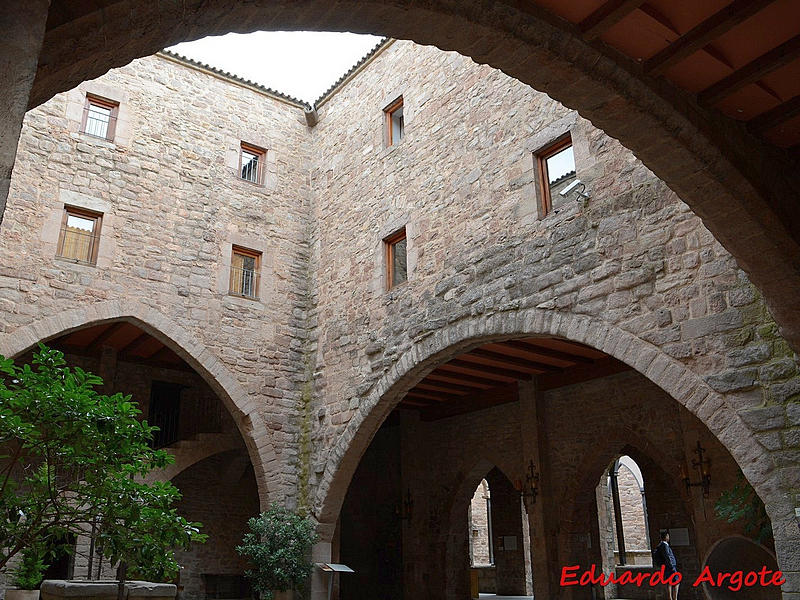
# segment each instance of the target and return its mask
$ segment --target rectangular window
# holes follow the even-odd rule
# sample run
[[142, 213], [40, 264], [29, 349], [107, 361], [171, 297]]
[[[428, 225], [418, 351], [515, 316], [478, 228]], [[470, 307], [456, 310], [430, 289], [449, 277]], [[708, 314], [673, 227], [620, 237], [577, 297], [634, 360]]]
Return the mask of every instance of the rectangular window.
[[242, 179], [258, 184], [264, 184], [263, 174], [266, 152], [266, 150], [243, 142], [241, 145], [240, 154], [239, 172]]
[[57, 253], [59, 257], [89, 264], [96, 264], [102, 215], [88, 210], [70, 207], [65, 207], [60, 234]]
[[234, 295], [257, 299], [259, 287], [261, 253], [256, 251], [243, 248], [233, 245], [230, 278], [229, 294]]
[[387, 146], [391, 146], [398, 143], [404, 137], [403, 97], [401, 96], [384, 110], [386, 123]]
[[87, 94], [84, 110], [83, 125], [82, 129], [85, 134], [111, 141], [114, 136], [118, 112], [119, 103]]
[[558, 193], [575, 180], [576, 171], [571, 137], [567, 136], [536, 154], [540, 181], [540, 192], [542, 208], [542, 215], [547, 215], [564, 199]]
[[407, 241], [405, 228], [402, 229], [384, 240], [386, 251], [387, 277], [387, 289], [390, 289], [408, 280], [407, 265]]

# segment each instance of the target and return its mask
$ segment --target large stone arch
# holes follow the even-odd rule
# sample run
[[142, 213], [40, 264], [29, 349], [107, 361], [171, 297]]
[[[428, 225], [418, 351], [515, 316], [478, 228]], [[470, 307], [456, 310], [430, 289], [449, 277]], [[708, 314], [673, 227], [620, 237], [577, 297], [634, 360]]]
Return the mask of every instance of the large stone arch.
[[642, 75], [637, 65], [586, 41], [576, 28], [540, 8], [513, 2], [428, 2], [423, 5], [407, 0], [388, 3], [377, 0], [346, 1], [308, 0], [297, 2], [210, 0], [166, 4], [129, 0], [120, 0], [93, 9], [46, 32], [28, 105], [34, 107], [59, 92], [174, 43], [209, 35], [260, 30], [319, 30], [373, 32], [453, 50], [499, 69], [568, 106], [629, 148], [703, 219], [704, 224], [729, 251], [763, 293], [784, 335], [796, 348], [800, 347], [800, 309], [794, 299], [800, 294], [797, 258], [800, 254], [800, 205], [789, 200], [797, 195], [800, 182], [789, 156], [748, 134], [744, 126], [692, 101], [686, 93], [652, 76]]
[[256, 474], [260, 505], [266, 507], [269, 501], [269, 490], [277, 487], [272, 484], [271, 477], [277, 475], [266, 472], [270, 465], [276, 464], [276, 457], [269, 434], [258, 411], [258, 406], [227, 368], [208, 348], [170, 319], [155, 309], [134, 300], [127, 299], [102, 302], [52, 315], [0, 336], [0, 354], [7, 356], [16, 356], [32, 348], [37, 344], [75, 330], [110, 321], [128, 320], [169, 347], [180, 356], [203, 378], [219, 397], [234, 419], [245, 443]]
[[[793, 512], [791, 500], [767, 451], [754, 437], [749, 429], [723, 395], [715, 392], [695, 373], [648, 342], [598, 319], [575, 314], [533, 308], [514, 312], [500, 313], [487, 317], [472, 317], [444, 326], [406, 351], [371, 389], [330, 453], [329, 467], [320, 483], [315, 504], [319, 522], [334, 523], [355, 468], [379, 426], [410, 388], [438, 365], [468, 350], [493, 340], [536, 335], [550, 335], [587, 344], [627, 364], [658, 386], [700, 420], [728, 451], [766, 505], [775, 530], [776, 548], [780, 557], [782, 546], [778, 540], [792, 536]], [[784, 550], [791, 551], [788, 542]]]

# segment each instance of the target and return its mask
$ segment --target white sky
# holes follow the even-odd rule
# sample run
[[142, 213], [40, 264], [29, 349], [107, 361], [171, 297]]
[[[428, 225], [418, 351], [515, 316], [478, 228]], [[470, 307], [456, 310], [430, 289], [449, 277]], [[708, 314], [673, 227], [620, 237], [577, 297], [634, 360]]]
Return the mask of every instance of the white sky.
[[184, 43], [168, 48], [168, 50], [228, 72], [297, 98], [311, 104], [315, 100], [377, 44], [381, 38], [377, 36], [326, 32], [256, 32], [249, 34], [230, 34]]

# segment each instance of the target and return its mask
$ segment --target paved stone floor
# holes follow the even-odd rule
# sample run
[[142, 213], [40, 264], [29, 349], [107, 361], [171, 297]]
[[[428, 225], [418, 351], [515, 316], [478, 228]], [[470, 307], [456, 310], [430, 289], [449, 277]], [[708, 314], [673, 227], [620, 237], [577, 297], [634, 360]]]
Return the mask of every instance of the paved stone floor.
[[500, 596], [493, 594], [488, 594], [482, 593], [479, 595], [481, 599], [485, 598], [488, 600], [533, 600], [533, 596]]

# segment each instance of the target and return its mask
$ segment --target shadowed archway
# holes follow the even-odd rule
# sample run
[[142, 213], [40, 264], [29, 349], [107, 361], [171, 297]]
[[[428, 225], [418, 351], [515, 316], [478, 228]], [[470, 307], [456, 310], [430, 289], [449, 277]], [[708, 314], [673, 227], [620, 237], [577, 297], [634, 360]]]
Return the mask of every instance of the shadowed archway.
[[11, 335], [7, 334], [0, 337], [0, 354], [13, 357], [28, 351], [37, 344], [94, 325], [124, 321], [131, 323], [157, 340], [176, 354], [201, 376], [218, 397], [232, 417], [246, 445], [255, 472], [261, 506], [267, 506], [269, 501], [269, 490], [277, 487], [270, 479], [278, 474], [268, 472], [268, 465], [276, 461], [269, 435], [254, 402], [223, 363], [204, 346], [176, 324], [156, 310], [133, 300], [104, 302], [47, 317], [17, 330]]

